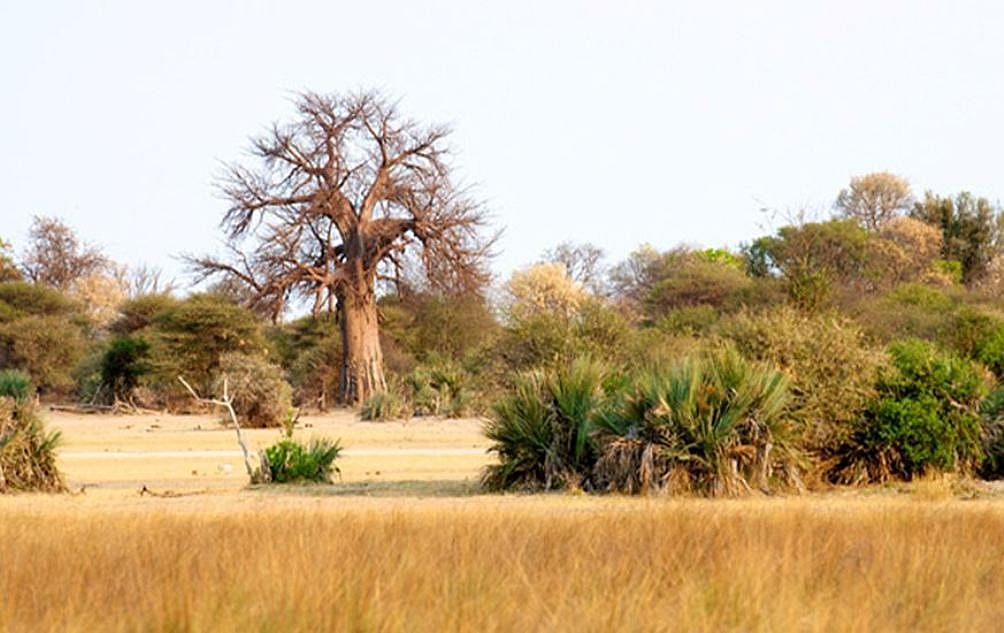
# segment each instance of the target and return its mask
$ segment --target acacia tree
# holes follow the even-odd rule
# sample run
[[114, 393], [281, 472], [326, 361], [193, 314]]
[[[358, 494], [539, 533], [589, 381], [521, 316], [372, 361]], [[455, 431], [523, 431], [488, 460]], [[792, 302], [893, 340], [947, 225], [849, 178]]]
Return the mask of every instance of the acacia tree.
[[226, 261], [207, 257], [191, 260], [204, 277], [220, 276], [241, 282], [250, 289], [250, 307], [266, 308], [277, 318], [291, 300], [308, 299], [315, 313], [335, 309], [339, 316], [343, 354], [339, 389], [342, 402], [354, 405], [386, 387], [379, 336], [376, 283], [410, 256], [418, 259], [432, 284], [455, 289], [479, 286], [485, 279], [484, 265], [492, 240], [481, 235], [487, 221], [485, 209], [455, 182], [449, 162], [448, 127], [424, 126], [401, 116], [394, 105], [377, 93], [326, 95], [305, 92], [296, 100], [297, 118], [289, 124], [274, 124], [270, 131], [252, 140], [251, 155], [260, 161], [255, 165], [230, 164], [220, 186], [231, 206], [221, 222], [231, 240], [231, 255]]

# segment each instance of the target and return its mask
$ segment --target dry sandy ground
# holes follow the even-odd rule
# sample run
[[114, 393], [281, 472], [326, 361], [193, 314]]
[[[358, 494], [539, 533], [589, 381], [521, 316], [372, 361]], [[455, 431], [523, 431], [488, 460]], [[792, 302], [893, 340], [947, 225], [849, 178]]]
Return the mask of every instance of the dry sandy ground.
[[[345, 450], [339, 461], [341, 479], [331, 486], [275, 486], [250, 488], [233, 429], [223, 428], [218, 417], [209, 415], [94, 415], [46, 412], [48, 426], [63, 433], [58, 461], [73, 495], [0, 495], [0, 516], [5, 509], [44, 513], [130, 511], [137, 509], [208, 513], [261, 512], [291, 508], [325, 510], [453, 509], [459, 511], [506, 512], [517, 506], [522, 510], [566, 513], [639, 511], [670, 500], [566, 494], [526, 495], [477, 495], [477, 483], [482, 468], [492, 460], [479, 420], [417, 419], [405, 422], [361, 422], [353, 411], [302, 417], [295, 434], [302, 439], [318, 436], [340, 439]], [[897, 488], [834, 491], [826, 494], [774, 500], [774, 504], [810, 505], [818, 512], [871, 503], [876, 496], [900, 498], [904, 502], [970, 499], [967, 506], [989, 505], [1004, 512], [1004, 483], [959, 485], [942, 482], [929, 482]], [[281, 437], [277, 429], [245, 431], [252, 450], [266, 447]], [[723, 503], [741, 505], [746, 502], [689, 500], [684, 503]], [[143, 486], [165, 496], [140, 495]]]
[[[188, 493], [200, 491], [242, 491], [248, 479], [234, 431], [221, 425], [217, 417], [209, 415], [93, 415], [48, 411], [47, 424], [63, 434], [58, 460], [72, 490], [86, 489], [86, 495], [117, 496], [123, 493], [135, 494], [144, 486], [157, 491]], [[295, 434], [304, 440], [316, 436], [339, 439], [345, 449], [338, 463], [342, 473], [340, 492], [377, 490], [393, 485], [434, 491], [439, 484], [454, 488], [474, 485], [481, 469], [490, 460], [478, 420], [417, 419], [405, 422], [361, 422], [354, 412], [340, 411], [323, 415], [302, 417]], [[278, 429], [256, 429], [244, 431], [251, 450], [260, 449], [280, 439]]]

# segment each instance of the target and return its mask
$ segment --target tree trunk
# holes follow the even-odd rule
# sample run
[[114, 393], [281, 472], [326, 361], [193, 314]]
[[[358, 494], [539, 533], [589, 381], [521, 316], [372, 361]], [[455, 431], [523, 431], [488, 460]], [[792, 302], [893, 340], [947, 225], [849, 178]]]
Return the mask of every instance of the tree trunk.
[[378, 328], [378, 313], [375, 294], [371, 289], [360, 292], [348, 292], [339, 299], [341, 315], [341, 334], [343, 350], [339, 395], [342, 402], [349, 405], [358, 405], [375, 393], [386, 390], [386, 383], [384, 375], [382, 351], [380, 346]]

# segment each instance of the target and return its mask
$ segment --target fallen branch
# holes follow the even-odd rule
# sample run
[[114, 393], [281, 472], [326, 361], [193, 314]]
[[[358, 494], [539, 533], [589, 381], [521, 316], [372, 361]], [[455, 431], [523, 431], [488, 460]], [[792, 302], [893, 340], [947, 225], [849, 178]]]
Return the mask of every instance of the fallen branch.
[[194, 398], [199, 402], [213, 405], [225, 408], [228, 412], [235, 429], [236, 430], [237, 440], [242, 451], [247, 474], [253, 482], [255, 478], [254, 470], [251, 464], [250, 453], [244, 440], [241, 428], [239, 424], [237, 416], [232, 404], [232, 399], [229, 394], [228, 385], [228, 380], [224, 376], [223, 385], [223, 396], [222, 400], [201, 397], [181, 376], [177, 376], [179, 380]]

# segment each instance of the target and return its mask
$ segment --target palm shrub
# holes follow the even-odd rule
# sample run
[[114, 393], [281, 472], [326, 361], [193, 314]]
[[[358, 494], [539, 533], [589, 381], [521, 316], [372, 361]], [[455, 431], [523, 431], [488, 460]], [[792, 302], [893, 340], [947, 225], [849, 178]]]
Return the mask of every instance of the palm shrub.
[[32, 390], [26, 376], [17, 372], [5, 371], [0, 374], [0, 493], [26, 491], [60, 492], [65, 490], [63, 479], [57, 467], [55, 451], [60, 439], [60, 433], [47, 431], [31, 403]]
[[493, 443], [489, 450], [499, 455], [499, 463], [486, 467], [481, 483], [489, 490], [543, 490], [592, 487], [590, 476], [597, 452], [593, 437], [594, 419], [604, 403], [604, 370], [601, 364], [581, 357], [564, 367], [549, 371], [535, 370], [518, 375], [511, 392], [498, 399], [492, 407], [491, 415], [484, 428], [485, 434]]
[[838, 458], [830, 474], [835, 481], [846, 483], [881, 482], [893, 479], [909, 480], [927, 473], [952, 471], [970, 475], [982, 458], [980, 404], [986, 393], [986, 379], [976, 364], [921, 340], [911, 339], [889, 346], [891, 366], [880, 372], [877, 397], [871, 403], [848, 442], [838, 452]]
[[306, 444], [293, 439], [288, 433], [282, 440], [264, 450], [262, 469], [257, 475], [257, 480], [261, 482], [284, 483], [331, 483], [333, 473], [340, 473], [340, 469], [334, 463], [343, 451], [339, 441], [325, 438], [313, 438]]
[[34, 394], [34, 389], [31, 383], [31, 379], [26, 373], [16, 370], [7, 369], [5, 370], [0, 370], [0, 397], [5, 397], [10, 399], [19, 404], [24, 404], [28, 402]]
[[426, 365], [419, 366], [405, 377], [404, 384], [409, 396], [412, 414], [417, 416], [430, 415], [442, 415], [453, 418], [462, 417], [472, 411], [474, 398], [468, 386], [470, 380], [466, 372], [455, 363], [440, 360]]
[[627, 493], [692, 492], [712, 496], [731, 496], [747, 493], [756, 488], [767, 492], [776, 487], [801, 488], [798, 454], [788, 442], [790, 431], [788, 412], [790, 401], [787, 378], [780, 372], [748, 362], [732, 348], [723, 348], [683, 361], [664, 371], [649, 371], [598, 418], [600, 454], [595, 466], [595, 481], [602, 489]]

